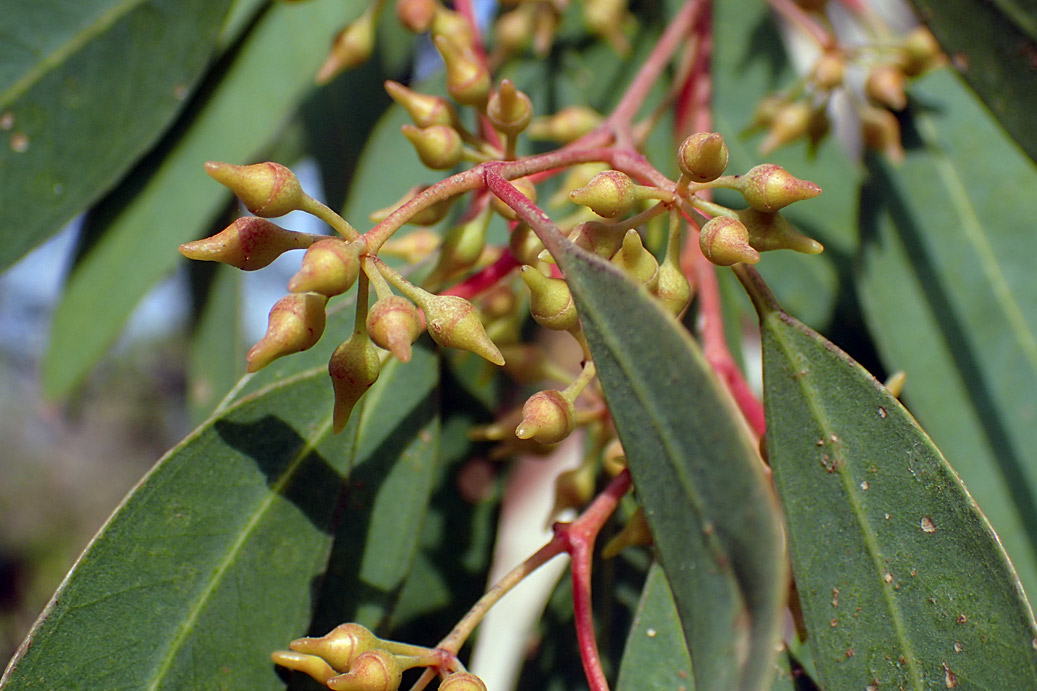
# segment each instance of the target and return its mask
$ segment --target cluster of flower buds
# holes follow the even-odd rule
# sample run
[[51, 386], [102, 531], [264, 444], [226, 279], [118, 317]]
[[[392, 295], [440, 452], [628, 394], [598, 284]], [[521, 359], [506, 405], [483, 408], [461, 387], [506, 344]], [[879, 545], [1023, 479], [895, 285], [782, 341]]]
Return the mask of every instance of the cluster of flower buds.
[[[355, 623], [347, 623], [339, 626], [325, 636], [292, 640], [289, 651], [276, 651], [270, 656], [276, 664], [306, 674], [330, 689], [337, 691], [395, 691], [400, 687], [403, 673], [410, 668], [437, 666], [440, 659], [428, 649], [378, 638], [367, 628]], [[485, 683], [477, 676], [463, 670], [444, 672], [439, 691], [486, 691]]]

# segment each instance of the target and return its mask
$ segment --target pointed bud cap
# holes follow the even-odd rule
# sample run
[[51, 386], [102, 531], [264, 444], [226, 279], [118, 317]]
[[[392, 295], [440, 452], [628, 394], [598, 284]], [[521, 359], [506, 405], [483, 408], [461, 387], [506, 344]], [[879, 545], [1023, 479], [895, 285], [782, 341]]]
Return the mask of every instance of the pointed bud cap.
[[808, 130], [812, 111], [810, 103], [803, 101], [790, 102], [778, 107], [769, 126], [768, 133], [760, 147], [761, 153], [766, 154], [795, 141], [803, 137]]
[[[521, 194], [534, 203], [536, 203], [538, 196], [537, 190], [535, 185], [527, 176], [509, 181]], [[518, 215], [514, 210], [494, 194], [491, 198], [491, 203], [494, 209], [503, 217], [513, 221], [518, 220]]]
[[573, 404], [560, 390], [546, 390], [533, 394], [523, 405], [522, 412], [523, 418], [515, 430], [515, 436], [522, 440], [530, 439], [543, 444], [552, 444], [560, 442], [570, 435], [575, 427], [575, 410]]
[[778, 164], [763, 164], [755, 167], [737, 179], [737, 188], [751, 207], [760, 211], [773, 212], [795, 202], [813, 198], [821, 194], [821, 188], [815, 183], [797, 178]]
[[385, 89], [392, 99], [406, 109], [417, 127], [427, 127], [435, 125], [453, 126], [458, 120], [454, 107], [444, 98], [416, 92], [397, 82], [390, 80], [385, 82]]
[[737, 219], [721, 216], [716, 216], [703, 225], [700, 231], [699, 238], [700, 247], [703, 254], [710, 262], [722, 266], [728, 266], [738, 263], [757, 264], [760, 260], [760, 254], [748, 242], [749, 235], [747, 227]]
[[899, 66], [891, 64], [875, 66], [868, 74], [865, 84], [865, 91], [872, 100], [895, 111], [901, 111], [907, 106], [906, 83], [906, 77]]
[[281, 216], [301, 207], [307, 198], [294, 174], [286, 167], [278, 163], [268, 162], [244, 166], [209, 161], [204, 166], [209, 175], [232, 191], [254, 215], [266, 218]]
[[597, 221], [588, 221], [576, 225], [569, 234], [568, 239], [575, 245], [609, 260], [622, 246], [626, 231]]
[[518, 90], [510, 79], [503, 79], [498, 91], [491, 95], [487, 107], [487, 116], [496, 129], [510, 137], [514, 137], [525, 129], [531, 122], [533, 115], [533, 108], [530, 98], [524, 93]]
[[250, 349], [247, 355], [247, 372], [254, 372], [266, 366], [279, 357], [308, 349], [317, 343], [323, 332], [326, 320], [325, 308], [327, 301], [326, 297], [313, 293], [290, 294], [277, 301], [270, 311], [267, 331], [263, 338]]
[[869, 149], [882, 152], [893, 162], [898, 163], [904, 161], [904, 152], [899, 121], [895, 115], [886, 109], [868, 106], [861, 111], [861, 129], [862, 139], [865, 145]]
[[609, 170], [597, 174], [584, 186], [571, 192], [569, 196], [574, 203], [586, 206], [599, 216], [606, 218], [614, 218], [627, 213], [634, 208], [638, 201], [637, 187], [633, 180], [626, 174], [615, 170]]
[[447, 676], [439, 686], [439, 691], [487, 691], [487, 687], [481, 678], [469, 672], [457, 672]]
[[445, 39], [451, 42], [461, 51], [471, 51], [474, 44], [474, 38], [471, 27], [467, 19], [459, 12], [448, 9], [440, 3], [436, 3], [436, 11], [431, 28], [431, 34], [433, 41], [439, 38]]
[[545, 250], [543, 243], [531, 228], [526, 223], [519, 223], [511, 232], [509, 239], [509, 249], [514, 257], [524, 265], [535, 266], [540, 263], [539, 254]]
[[657, 284], [659, 264], [650, 251], [644, 248], [640, 235], [636, 230], [630, 229], [624, 234], [622, 247], [612, 258], [612, 263], [617, 266], [638, 282], [646, 286], [649, 290], [653, 290]]
[[418, 34], [427, 32], [432, 25], [436, 11], [436, 0], [396, 0], [395, 11], [397, 18], [404, 27], [413, 33]]
[[608, 444], [603, 452], [603, 456], [602, 463], [605, 470], [610, 476], [615, 477], [628, 467], [624, 449], [620, 440], [617, 437]]
[[365, 11], [355, 20], [349, 24], [335, 37], [328, 55], [315, 78], [317, 84], [322, 85], [329, 82], [340, 73], [358, 66], [367, 61], [372, 54], [375, 40], [374, 23], [374, 11]]
[[433, 170], [445, 170], [453, 168], [461, 161], [463, 154], [463, 144], [461, 136], [454, 128], [444, 125], [434, 125], [424, 128], [419, 128], [409, 124], [402, 126], [401, 130], [414, 146], [422, 163]]
[[290, 651], [276, 651], [271, 654], [271, 658], [274, 663], [294, 671], [301, 672], [308, 675], [319, 683], [324, 684], [339, 673], [323, 659], [316, 656]]
[[378, 346], [389, 351], [401, 362], [409, 362], [412, 354], [411, 346], [425, 328], [422, 316], [415, 305], [404, 297], [394, 295], [377, 300], [369, 311], [366, 324], [371, 340]]
[[334, 237], [330, 237], [312, 245], [304, 255], [300, 269], [289, 281], [288, 288], [292, 293], [312, 292], [332, 297], [348, 291], [356, 281], [360, 272], [359, 249], [357, 243], [350, 243]]
[[680, 316], [691, 302], [692, 292], [690, 284], [686, 276], [679, 266], [675, 257], [669, 254], [659, 266], [658, 280], [654, 293], [667, 310], [676, 316]]
[[362, 625], [354, 623], [346, 623], [337, 627], [323, 637], [309, 637], [297, 639], [290, 643], [290, 648], [296, 652], [317, 656], [328, 662], [337, 673], [347, 671], [357, 656], [375, 646], [379, 640], [372, 632]]
[[749, 244], [755, 249], [760, 252], [782, 249], [788, 249], [806, 254], [820, 254], [824, 249], [822, 244], [798, 232], [778, 213], [767, 213], [748, 208], [735, 212], [738, 219], [747, 228], [749, 236]]
[[266, 267], [284, 252], [294, 249], [302, 249], [310, 246], [318, 239], [311, 235], [286, 230], [264, 219], [253, 216], [247, 216], [236, 220], [215, 236], [181, 245], [178, 250], [186, 257], [194, 260], [222, 262], [242, 270], [251, 271]]
[[403, 670], [399, 662], [394, 655], [384, 650], [374, 649], [363, 653], [357, 657], [347, 673], [334, 677], [326, 682], [327, 687], [336, 691], [397, 691], [401, 682]]
[[702, 183], [714, 180], [723, 174], [728, 164], [729, 152], [722, 136], [718, 133], [700, 132], [691, 135], [684, 140], [678, 149], [678, 165], [682, 172], [692, 181]]
[[434, 39], [435, 46], [443, 58], [446, 68], [446, 81], [447, 91], [457, 103], [483, 109], [489, 96], [491, 84], [490, 74], [485, 65], [468, 49], [462, 49], [454, 41], [438, 34]]
[[428, 332], [437, 343], [443, 346], [472, 352], [499, 366], [504, 364], [504, 360], [498, 348], [487, 335], [476, 310], [470, 302], [458, 296], [433, 296], [427, 298], [421, 306], [425, 314]]
[[535, 320], [546, 328], [554, 330], [571, 330], [579, 328], [579, 320], [575, 304], [567, 283], [562, 279], [545, 277], [538, 269], [531, 266], [523, 266], [520, 275], [531, 291], [530, 311]]
[[381, 254], [400, 258], [409, 264], [415, 264], [427, 258], [431, 253], [437, 249], [441, 241], [441, 236], [436, 231], [425, 228], [419, 228], [401, 236], [395, 235], [383, 244], [380, 250]]
[[563, 109], [551, 116], [537, 118], [532, 122], [528, 133], [531, 139], [553, 141], [560, 144], [565, 144], [576, 140], [592, 131], [603, 122], [603, 117], [591, 108], [583, 106], [570, 106]]
[[333, 385], [335, 400], [333, 419], [333, 431], [337, 434], [344, 429], [356, 404], [367, 390], [376, 382], [380, 371], [380, 361], [375, 347], [366, 333], [355, 333], [352, 337], [336, 348], [329, 361], [328, 370]]
[[924, 26], [918, 26], [908, 34], [901, 45], [901, 57], [898, 63], [907, 77], [915, 77], [940, 63], [942, 56], [942, 51], [938, 42], [928, 28]]

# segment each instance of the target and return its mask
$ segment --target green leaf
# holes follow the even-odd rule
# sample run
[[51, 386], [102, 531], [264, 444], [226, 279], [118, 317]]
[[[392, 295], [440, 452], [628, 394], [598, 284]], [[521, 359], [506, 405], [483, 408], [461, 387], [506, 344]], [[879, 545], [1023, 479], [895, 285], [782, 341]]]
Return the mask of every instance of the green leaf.
[[1037, 439], [1037, 413], [1033, 392], [1037, 390], [1037, 303], [1033, 298], [1033, 257], [1037, 255], [1037, 237], [1030, 228], [1037, 211], [1037, 169], [1009, 141], [974, 98], [947, 70], [930, 75], [916, 85], [914, 95], [928, 107], [911, 109], [904, 132], [910, 144], [904, 164], [895, 168], [879, 160], [869, 161], [872, 177], [861, 199], [862, 248], [859, 289], [863, 309], [886, 368], [907, 372], [904, 400], [939, 445], [997, 531], [1031, 596], [1037, 591], [1037, 466], [1033, 462]]
[[262, 149], [312, 88], [312, 77], [318, 67], [344, 8], [331, 0], [318, 0], [298, 4], [277, 3], [261, 16], [220, 70], [214, 71], [201, 96], [171, 134], [90, 217], [85, 251], [70, 272], [64, 295], [56, 310], [49, 347], [43, 363], [43, 386], [48, 397], [62, 397], [72, 390], [118, 335], [126, 318], [147, 289], [172, 271], [180, 259], [177, 246], [198, 236], [230, 198], [228, 192], [205, 174], [202, 166], [207, 159], [246, 163]]
[[643, 290], [606, 261], [565, 243], [553, 251], [572, 289], [601, 382], [627, 456], [639, 500], [644, 506], [681, 618], [698, 689], [757, 689], [771, 675], [784, 600], [785, 560], [780, 514], [758, 457], [739, 414], [687, 332]]
[[832, 689], [875, 687], [913, 689], [971, 687], [1032, 688], [1037, 684], [1037, 627], [1012, 567], [991, 528], [941, 454], [911, 416], [883, 386], [834, 345], [779, 309], [765, 289], [747, 280], [761, 314], [768, 456], [786, 517], [793, 571], [820, 683]]
[[63, 225], [116, 182], [155, 141], [183, 106], [186, 98], [205, 69], [231, 0], [85, 0], [59, 3], [7, 2], [0, 16], [0, 180], [0, 269], [4, 269]]
[[225, 265], [197, 262], [190, 265], [192, 296], [195, 307], [191, 330], [187, 370], [188, 384], [188, 403], [192, 420], [197, 424], [206, 419], [214, 410], [216, 406], [240, 379], [244, 373], [246, 348], [243, 342], [241, 317], [242, 279], [240, 272]]
[[[353, 607], [386, 601], [417, 542], [392, 524], [394, 520], [411, 520], [423, 514], [429, 476], [435, 465], [438, 423], [427, 394], [435, 380], [436, 358], [418, 349], [410, 366], [388, 367], [343, 435], [331, 435], [331, 393], [324, 367], [288, 379], [246, 397], [200, 428], [163, 458], [104, 527], [55, 596], [0, 684], [4, 689], [63, 688], [284, 688], [267, 656], [307, 630], [315, 602], [326, 608], [326, 593], [343, 585], [343, 576], [328, 559], [333, 540], [357, 546], [352, 567], [377, 592], [350, 592]], [[384, 473], [375, 486], [359, 492], [353, 473], [364, 474], [377, 467]], [[387, 531], [393, 549], [385, 549]], [[360, 498], [371, 503], [358, 509]]]
[[640, 602], [623, 656], [616, 687], [617, 691], [665, 691], [683, 687], [690, 691], [694, 688], [690, 676], [691, 662], [688, 656], [679, 614], [663, 570], [658, 564], [653, 564], [648, 573]]
[[945, 50], [951, 57], [951, 62], [1019, 145], [1033, 160], [1037, 160], [1037, 133], [1033, 126], [1033, 94], [1037, 92], [1037, 70], [1033, 69], [1037, 52], [1037, 4], [1032, 0], [997, 0], [979, 3], [968, 0], [911, 0]]

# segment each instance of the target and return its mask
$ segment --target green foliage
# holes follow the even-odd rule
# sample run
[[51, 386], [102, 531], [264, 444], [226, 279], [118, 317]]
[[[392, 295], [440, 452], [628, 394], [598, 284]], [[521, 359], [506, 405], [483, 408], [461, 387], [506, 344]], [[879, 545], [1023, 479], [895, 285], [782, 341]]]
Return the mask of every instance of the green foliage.
[[[750, 122], [757, 103], [780, 89], [793, 99], [803, 90], [785, 53], [775, 13], [756, 0], [726, 0], [711, 7], [711, 119], [730, 149], [730, 175], [770, 161], [825, 190], [782, 213], [794, 227], [826, 245], [822, 256], [767, 251], [757, 268], [717, 269], [719, 306], [703, 282], [689, 314], [678, 320], [613, 261], [571, 245], [558, 231], [592, 217], [547, 200], [560, 182], [539, 181], [539, 205], [507, 197], [506, 173], [494, 189], [549, 247], [579, 311], [582, 327], [568, 325], [592, 368], [511, 382], [471, 353], [445, 352], [422, 336], [407, 364], [388, 358], [341, 434], [333, 435], [328, 356], [355, 331], [356, 292], [334, 298], [318, 345], [244, 377], [242, 278], [226, 268], [191, 268], [192, 318], [184, 367], [195, 429], [161, 459], [112, 515], [69, 574], [4, 674], [0, 688], [315, 688], [309, 679], [272, 665], [270, 653], [348, 621], [368, 626], [395, 655], [441, 655], [418, 665], [457, 670], [459, 648], [435, 651], [484, 590], [508, 473], [486, 458], [557, 450], [514, 438], [515, 418], [498, 437], [481, 426], [520, 408], [535, 384], [575, 400], [577, 426], [589, 430], [583, 447], [557, 447], [584, 460], [558, 505], [589, 509], [577, 526], [625, 485], [598, 472], [603, 448], [618, 434], [635, 492], [616, 513], [629, 517], [634, 500], [643, 508], [654, 542], [606, 561], [556, 537], [548, 547], [573, 554], [574, 583], [557, 586], [540, 623], [544, 643], [521, 671], [521, 689], [604, 688], [584, 675], [585, 637], [596, 632], [604, 675], [620, 689], [1007, 688], [1037, 686], [1037, 627], [1025, 593], [1037, 594], [1037, 319], [1032, 272], [1037, 176], [1027, 106], [1033, 92], [1032, 50], [1011, 52], [1002, 34], [1033, 48], [1032, 2], [915, 3], [986, 107], [946, 65], [910, 83], [908, 106], [893, 119], [903, 133], [903, 162], [868, 152], [859, 163], [830, 137], [815, 147], [798, 142], [762, 157]], [[462, 185], [478, 191], [511, 162], [470, 177], [426, 170], [399, 129], [409, 117], [381, 93], [384, 79], [406, 79], [414, 47], [387, 10], [380, 18], [372, 61], [320, 88], [311, 84], [336, 30], [365, 9], [361, 2], [53, 2], [53, 15], [11, 2], [0, 23], [0, 265], [6, 268], [82, 210], [90, 213], [55, 314], [41, 384], [50, 397], [67, 398], [115, 341], [142, 295], [178, 267], [177, 245], [213, 233], [231, 218], [231, 196], [203, 172], [203, 161], [315, 160], [329, 203], [363, 233], [369, 213], [393, 204], [415, 185]], [[625, 88], [679, 20], [677, 3], [642, 2], [625, 34], [590, 37], [580, 20], [586, 1], [568, 5], [547, 54], [520, 53], [496, 70], [529, 96], [539, 116], [573, 105], [623, 109]], [[675, 178], [680, 109], [665, 101], [671, 81], [688, 76], [671, 65], [633, 104], [659, 118], [640, 159], [610, 139], [618, 155], [590, 157], [629, 174], [650, 197]], [[767, 432], [759, 450], [752, 420], [697, 321], [724, 318], [731, 358], [751, 380], [761, 366]], [[534, 332], [522, 281], [504, 282], [511, 312], [495, 314], [494, 293], [469, 295], [486, 317], [486, 331], [503, 346]], [[648, 268], [667, 255], [666, 213], [642, 223]], [[899, 370], [908, 373], [902, 403], [874, 377]], [[716, 185], [716, 202], [736, 209], [745, 205], [733, 182]], [[386, 261], [418, 284], [432, 263]], [[675, 201], [672, 181], [662, 199], [691, 217], [704, 206]], [[505, 221], [493, 220], [488, 244], [507, 248]], [[603, 542], [622, 528], [606, 511], [597, 524]], [[555, 150], [521, 136], [518, 157]], [[441, 235], [462, 218], [460, 201], [434, 230]], [[442, 96], [440, 75], [411, 87]], [[364, 266], [398, 288], [408, 279]], [[697, 246], [696, 229], [688, 224], [683, 243]]]

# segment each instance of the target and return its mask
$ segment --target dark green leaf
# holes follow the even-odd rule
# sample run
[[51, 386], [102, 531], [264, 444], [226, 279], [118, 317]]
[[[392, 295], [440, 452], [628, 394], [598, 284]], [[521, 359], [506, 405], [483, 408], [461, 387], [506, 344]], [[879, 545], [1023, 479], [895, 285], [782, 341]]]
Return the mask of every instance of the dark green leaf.
[[935, 446], [910, 415], [883, 386], [835, 346], [781, 310], [749, 276], [761, 314], [768, 454], [786, 517], [793, 570], [820, 682], [832, 689], [878, 687], [921, 689], [964, 687], [1033, 688], [1037, 685], [1037, 628], [1014, 571], [991, 528]]
[[663, 569], [654, 563], [648, 573], [639, 607], [625, 649], [616, 686], [617, 691], [668, 691], [682, 687], [690, 691], [694, 688], [690, 675], [691, 664], [685, 643], [679, 614]]
[[[331, 436], [331, 390], [323, 367], [278, 383], [241, 400], [195, 432], [163, 458], [102, 530], [56, 595], [4, 679], [4, 689], [59, 688], [283, 688], [267, 655], [307, 631], [316, 600], [327, 617], [340, 613], [328, 604], [325, 593], [342, 588], [344, 575], [338, 558], [327, 561], [333, 542], [352, 546], [350, 574], [364, 578], [368, 591], [344, 590], [350, 608], [383, 607], [407, 570], [426, 503], [438, 436], [438, 421], [427, 394], [435, 382], [436, 358], [419, 349], [409, 366], [388, 367], [343, 435]], [[372, 483], [365, 488], [355, 485], [361, 475]]]
[[207, 64], [231, 0], [85, 0], [74, 2], [8, 2], [0, 13], [0, 181], [0, 269], [6, 267], [58, 229], [111, 186], [152, 145], [180, 109]]
[[860, 281], [861, 302], [886, 368], [908, 373], [903, 397], [958, 472], [1000, 536], [1029, 594], [1037, 593], [1037, 466], [1033, 462], [1037, 439], [1037, 304], [1034, 300], [1033, 257], [1037, 255], [1037, 237], [1031, 229], [1037, 210], [1037, 169], [1008, 140], [973, 97], [948, 71], [928, 75], [914, 90], [923, 108], [914, 108], [904, 124], [910, 146], [903, 166], [894, 167], [875, 159], [869, 163], [873, 175], [861, 201], [862, 247]]
[[682, 620], [698, 689], [757, 689], [771, 675], [784, 599], [785, 559], [780, 514], [740, 415], [687, 332], [648, 295], [609, 263], [565, 243], [554, 252], [571, 286], [611, 412], [625, 449], [639, 499], [645, 509]]
[[278, 3], [263, 15], [211, 79], [195, 104], [165, 141], [91, 217], [86, 248], [69, 275], [65, 294], [56, 311], [49, 348], [43, 366], [44, 389], [51, 398], [67, 395], [115, 339], [128, 315], [147, 289], [173, 270], [180, 258], [177, 246], [198, 236], [229, 199], [228, 192], [205, 174], [202, 166], [207, 159], [246, 163], [262, 149], [312, 87], [312, 78], [325, 53], [335, 26], [342, 20], [342, 4], [328, 0], [294, 4]]
[[1037, 160], [1037, 132], [1033, 126], [1034, 95], [1037, 91], [1037, 71], [1034, 67], [1037, 56], [1037, 4], [1032, 0], [996, 0], [989, 2], [975, 2], [971, 0], [911, 0], [945, 50], [951, 57], [951, 62], [1032, 160]]
[[242, 336], [242, 278], [239, 271], [224, 265], [198, 262], [191, 266], [191, 284], [195, 315], [191, 329], [188, 368], [188, 402], [192, 420], [197, 424], [209, 416], [218, 404], [244, 374], [246, 351]]

